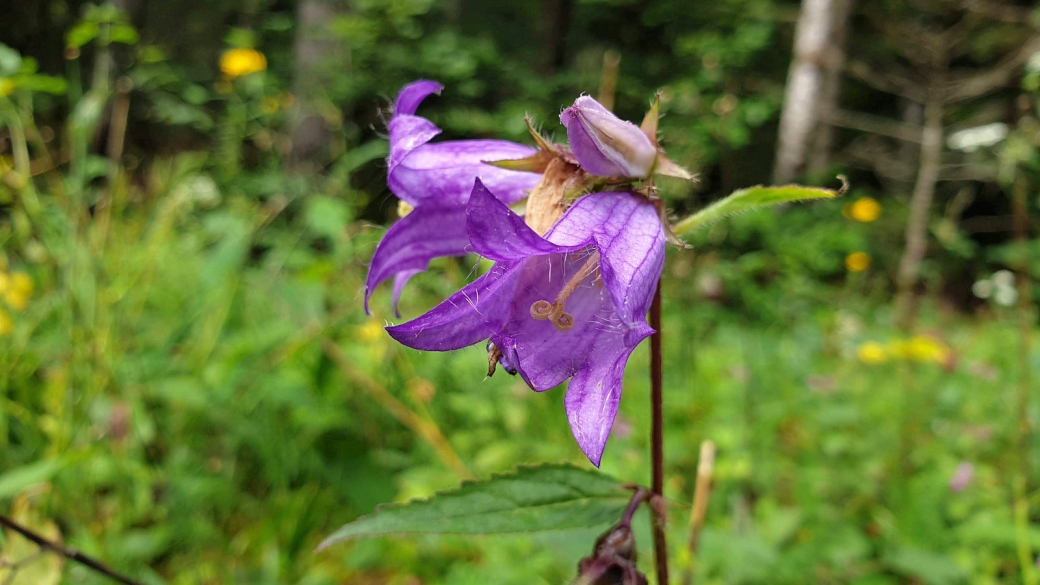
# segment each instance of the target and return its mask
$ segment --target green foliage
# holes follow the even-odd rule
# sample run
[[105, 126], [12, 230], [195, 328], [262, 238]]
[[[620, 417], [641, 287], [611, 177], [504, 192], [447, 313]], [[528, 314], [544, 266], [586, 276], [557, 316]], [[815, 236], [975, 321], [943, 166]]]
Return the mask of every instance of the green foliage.
[[373, 514], [358, 519], [338, 529], [320, 545], [321, 549], [351, 538], [392, 534], [425, 533], [492, 534], [596, 527], [618, 522], [631, 496], [618, 482], [598, 472], [569, 465], [541, 465], [532, 467], [522, 467], [512, 473], [496, 475], [486, 480], [465, 482], [457, 489], [436, 494], [428, 498], [380, 508]]
[[837, 191], [793, 185], [770, 187], [758, 186], [739, 190], [675, 224], [672, 229], [678, 236], [683, 236], [717, 221], [727, 216], [750, 211], [769, 206], [798, 201], [833, 198], [839, 195]]

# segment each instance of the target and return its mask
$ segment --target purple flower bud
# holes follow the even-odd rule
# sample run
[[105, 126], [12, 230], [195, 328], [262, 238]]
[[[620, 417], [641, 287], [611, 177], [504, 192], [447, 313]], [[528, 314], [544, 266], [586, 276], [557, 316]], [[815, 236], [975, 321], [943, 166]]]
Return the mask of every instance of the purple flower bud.
[[565, 109], [559, 117], [566, 128], [571, 150], [583, 168], [591, 174], [608, 177], [645, 178], [651, 174], [659, 151], [642, 129], [631, 123], [620, 119], [589, 96], [580, 96], [571, 107]]

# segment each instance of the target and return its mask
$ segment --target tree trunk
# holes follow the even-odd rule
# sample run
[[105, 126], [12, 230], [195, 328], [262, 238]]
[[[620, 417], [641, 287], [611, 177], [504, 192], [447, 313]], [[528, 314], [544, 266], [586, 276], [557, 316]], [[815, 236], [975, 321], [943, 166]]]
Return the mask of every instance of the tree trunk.
[[[297, 10], [297, 28], [294, 44], [295, 75], [293, 81], [293, 91], [295, 98], [294, 111], [290, 115], [292, 148], [290, 158], [290, 165], [295, 171], [312, 172], [322, 167], [328, 161], [329, 127], [316, 105], [318, 101], [325, 98], [324, 89], [327, 80], [326, 69], [330, 60], [336, 57], [341, 48], [339, 43], [333, 38], [328, 28], [338, 11], [334, 0], [300, 0]], [[344, 64], [346, 59], [336, 59]]]
[[826, 57], [823, 63], [824, 74], [818, 110], [819, 122], [808, 158], [808, 169], [810, 173], [822, 173], [830, 163], [834, 140], [835, 128], [828, 122], [840, 107], [841, 83], [846, 61], [845, 49], [850, 18], [854, 0], [834, 0]]
[[927, 231], [931, 205], [940, 173], [943, 132], [943, 103], [940, 99], [933, 97], [925, 105], [925, 123], [922, 133], [920, 164], [910, 204], [910, 211], [905, 234], [906, 244], [896, 274], [897, 294], [895, 303], [900, 327], [908, 330], [912, 328], [916, 312], [915, 289], [919, 276], [919, 268], [927, 249]]
[[798, 176], [804, 168], [810, 139], [819, 119], [819, 108], [823, 86], [823, 63], [826, 52], [831, 24], [834, 0], [803, 0], [801, 11], [796, 27], [794, 54], [786, 88], [780, 124], [777, 152], [774, 170], [774, 182], [786, 183]]
[[542, 41], [542, 45], [545, 49], [545, 60], [542, 67], [543, 74], [553, 75], [565, 64], [566, 54], [566, 38], [569, 31], [573, 4], [573, 0], [541, 0], [540, 5], [541, 20], [540, 25]]

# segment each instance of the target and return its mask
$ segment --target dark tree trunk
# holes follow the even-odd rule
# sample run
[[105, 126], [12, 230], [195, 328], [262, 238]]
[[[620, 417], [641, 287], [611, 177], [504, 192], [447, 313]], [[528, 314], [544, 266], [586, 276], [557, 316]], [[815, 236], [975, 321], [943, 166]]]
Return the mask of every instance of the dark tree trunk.
[[544, 74], [549, 75], [555, 74], [566, 62], [566, 41], [570, 26], [573, 7], [573, 0], [540, 0], [541, 16], [540, 29], [545, 55], [542, 70]]
[[333, 58], [341, 65], [337, 75], [350, 74], [341, 68], [348, 62], [341, 54], [342, 46], [333, 36], [328, 27], [341, 9], [334, 0], [300, 0], [297, 11], [297, 29], [294, 44], [295, 75], [293, 81], [293, 90], [296, 100], [291, 117], [291, 132], [292, 148], [289, 163], [294, 170], [302, 172], [313, 172], [328, 163], [330, 134], [328, 124], [317, 108], [317, 102], [325, 98], [325, 88], [328, 82], [329, 64]]

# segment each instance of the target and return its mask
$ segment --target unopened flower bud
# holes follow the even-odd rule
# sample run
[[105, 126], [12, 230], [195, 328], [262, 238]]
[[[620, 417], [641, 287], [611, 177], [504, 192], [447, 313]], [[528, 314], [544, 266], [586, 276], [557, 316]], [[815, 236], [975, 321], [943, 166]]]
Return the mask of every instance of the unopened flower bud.
[[646, 178], [651, 174], [658, 152], [656, 147], [642, 129], [631, 123], [620, 119], [589, 96], [580, 96], [573, 105], [562, 112], [560, 118], [566, 128], [571, 150], [583, 168], [591, 174], [607, 177]]

